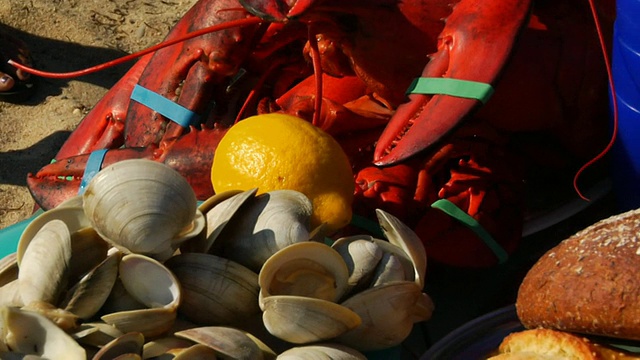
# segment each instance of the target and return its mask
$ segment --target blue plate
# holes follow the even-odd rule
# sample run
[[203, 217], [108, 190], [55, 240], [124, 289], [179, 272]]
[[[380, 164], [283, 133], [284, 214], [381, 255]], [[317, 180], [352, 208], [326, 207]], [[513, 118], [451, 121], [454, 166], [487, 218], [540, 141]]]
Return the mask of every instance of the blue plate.
[[39, 215], [44, 211], [42, 210], [38, 210], [29, 218], [10, 226], [0, 230], [0, 259], [12, 253], [16, 252], [18, 243], [21, 235], [25, 228]]
[[498, 348], [504, 337], [513, 332], [524, 330], [524, 328], [518, 319], [514, 305], [510, 305], [487, 314], [473, 320], [453, 331], [441, 339], [431, 347], [421, 358], [421, 360], [477, 360], [484, 359]]

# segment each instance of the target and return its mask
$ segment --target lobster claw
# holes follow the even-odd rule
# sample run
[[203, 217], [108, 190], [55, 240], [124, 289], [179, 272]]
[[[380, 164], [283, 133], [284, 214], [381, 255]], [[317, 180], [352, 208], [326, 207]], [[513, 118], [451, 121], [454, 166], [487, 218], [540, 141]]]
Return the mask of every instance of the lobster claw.
[[[187, 180], [194, 190], [198, 199], [203, 200], [213, 195], [213, 190], [210, 180], [211, 163], [216, 149], [219, 142], [228, 129], [221, 127], [197, 129], [191, 127], [188, 133], [178, 138], [169, 139], [158, 144], [151, 144], [145, 147], [126, 147], [115, 149], [101, 149], [91, 153], [76, 155], [62, 159], [45, 166], [36, 173], [27, 175], [27, 184], [33, 198], [40, 207], [46, 210], [56, 207], [61, 203], [81, 192], [81, 187], [90, 181], [93, 172], [125, 159], [147, 159], [162, 162], [178, 172]], [[100, 153], [96, 158], [92, 155]]]
[[[477, 83], [494, 85], [506, 63], [514, 46], [516, 37], [525, 24], [529, 14], [532, 2], [528, 0], [488, 1], [463, 0], [456, 5], [438, 39], [438, 50], [430, 56], [430, 60], [423, 70], [422, 76], [426, 82], [431, 78], [447, 78]], [[390, 165], [406, 159], [417, 153], [430, 147], [455, 128], [471, 112], [482, 102], [472, 97], [464, 97], [456, 95], [446, 95], [435, 90], [428, 94], [409, 94], [409, 101], [399, 106], [377, 143], [374, 154], [374, 163], [379, 166]]]

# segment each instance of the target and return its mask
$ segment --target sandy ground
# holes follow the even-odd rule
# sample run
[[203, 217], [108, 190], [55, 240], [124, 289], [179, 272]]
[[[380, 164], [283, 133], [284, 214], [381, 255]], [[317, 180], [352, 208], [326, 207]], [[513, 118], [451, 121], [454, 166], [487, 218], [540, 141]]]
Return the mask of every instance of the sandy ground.
[[[61, 72], [76, 70], [105, 62], [160, 42], [179, 18], [194, 4], [195, 0], [146, 1], [136, 0], [0, 0], [0, 22], [5, 30], [25, 41], [30, 48], [36, 67], [43, 70]], [[71, 80], [38, 79], [38, 91], [28, 102], [17, 105], [0, 102], [0, 230], [29, 216], [33, 212], [34, 203], [26, 187], [26, 177], [29, 172], [35, 172], [50, 161], [68, 136], [84, 116], [133, 63]]]

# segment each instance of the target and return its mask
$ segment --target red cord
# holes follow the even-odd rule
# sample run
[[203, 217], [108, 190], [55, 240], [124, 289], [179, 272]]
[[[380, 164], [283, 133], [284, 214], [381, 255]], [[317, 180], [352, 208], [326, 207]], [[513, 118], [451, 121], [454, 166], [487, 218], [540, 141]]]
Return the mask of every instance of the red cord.
[[48, 72], [34, 69], [19, 63], [11, 59], [7, 63], [28, 73], [45, 78], [64, 79], [73, 78], [97, 72], [129, 61], [183, 41], [209, 33], [230, 28], [237, 27], [247, 26], [261, 23], [263, 20], [256, 17], [252, 17], [244, 19], [235, 20], [201, 29], [184, 35], [174, 39], [166, 41], [132, 54], [88, 68], [81, 70], [63, 73]]
[[602, 50], [610, 88], [612, 100], [613, 124], [612, 135], [610, 140], [604, 150], [586, 163], [579, 169], [574, 177], [573, 186], [577, 193], [583, 200], [591, 201], [583, 195], [578, 186], [577, 183], [579, 176], [590, 166], [604, 157], [611, 149], [615, 142], [618, 129], [618, 111], [617, 100], [609, 57], [603, 34], [595, 7], [594, 0], [589, 0], [590, 5], [599, 40]]

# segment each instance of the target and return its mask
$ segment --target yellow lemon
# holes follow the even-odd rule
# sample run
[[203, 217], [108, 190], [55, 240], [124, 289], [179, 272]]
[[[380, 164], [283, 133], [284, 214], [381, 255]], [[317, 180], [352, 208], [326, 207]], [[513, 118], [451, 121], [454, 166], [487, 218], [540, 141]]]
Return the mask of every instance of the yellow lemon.
[[258, 187], [258, 194], [280, 189], [296, 190], [308, 196], [313, 204], [312, 228], [325, 222], [330, 233], [348, 224], [351, 220], [354, 185], [353, 173], [348, 159], [341, 147], [330, 135], [306, 121], [295, 116], [280, 114], [266, 114], [251, 117], [243, 120], [232, 126], [221, 140], [215, 152], [211, 173], [211, 179], [214, 190], [218, 193], [230, 190], [246, 190]]

